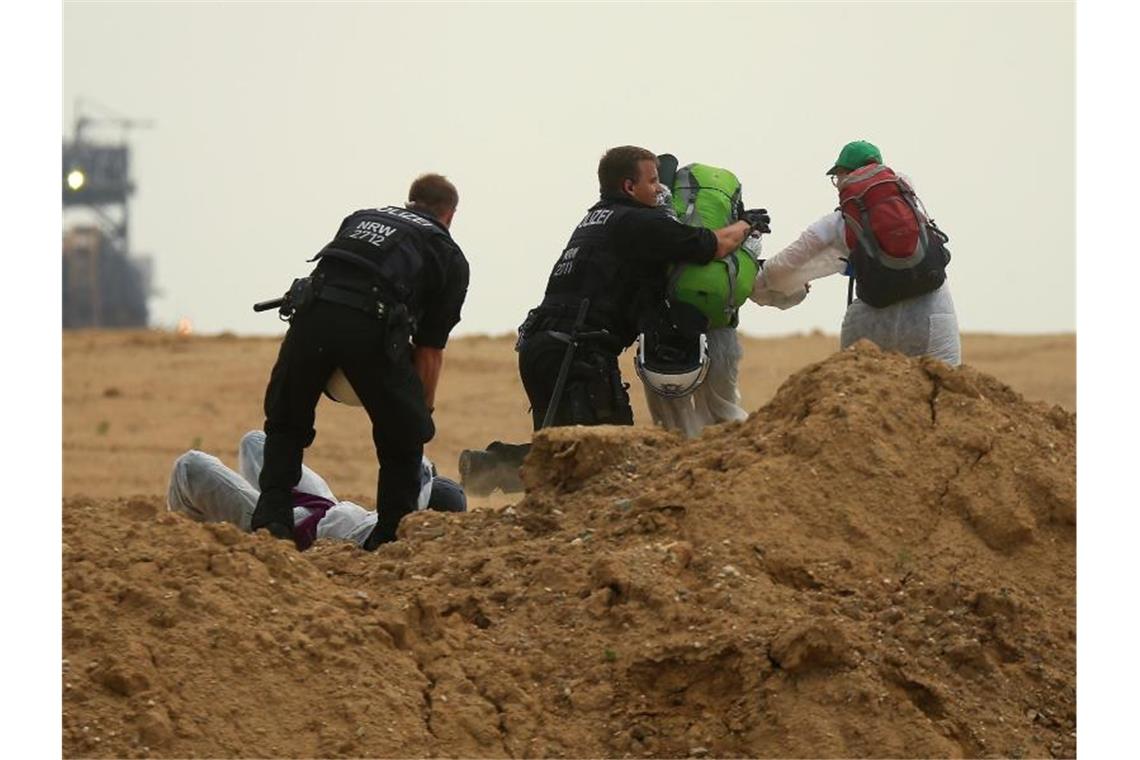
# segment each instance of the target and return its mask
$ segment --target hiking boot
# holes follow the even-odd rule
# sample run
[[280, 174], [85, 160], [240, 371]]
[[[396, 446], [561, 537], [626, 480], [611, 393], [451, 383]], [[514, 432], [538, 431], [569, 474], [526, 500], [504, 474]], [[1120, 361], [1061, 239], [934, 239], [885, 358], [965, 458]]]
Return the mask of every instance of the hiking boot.
[[518, 465], [511, 461], [515, 457], [504, 457], [495, 451], [481, 450], [462, 450], [459, 459], [459, 470], [461, 478], [461, 484], [466, 492], [476, 495], [490, 495], [496, 488], [506, 493], [522, 491], [523, 487], [518, 474]]
[[462, 450], [459, 457], [458, 466], [460, 477], [460, 482], [465, 492], [476, 495], [485, 495], [490, 493], [494, 487], [487, 482], [485, 460], [489, 457], [484, 450]]
[[531, 449], [532, 443], [516, 444], [511, 444], [496, 440], [492, 442], [486, 447], [486, 451], [495, 455], [503, 462], [517, 468], [522, 466], [525, 458]]

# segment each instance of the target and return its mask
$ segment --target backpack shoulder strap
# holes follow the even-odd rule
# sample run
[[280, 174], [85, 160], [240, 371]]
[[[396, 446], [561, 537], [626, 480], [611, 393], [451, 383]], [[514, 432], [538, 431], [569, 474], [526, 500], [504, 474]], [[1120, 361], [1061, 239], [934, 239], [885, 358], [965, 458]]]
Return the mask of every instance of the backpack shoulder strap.
[[857, 242], [868, 256], [877, 259], [881, 259], [881, 253], [875, 237], [870, 231], [870, 225], [868, 211], [860, 198], [853, 199], [860, 211], [861, 220], [846, 212], [842, 212], [843, 219], [848, 228], [853, 232]]
[[723, 309], [726, 316], [731, 320], [733, 314], [736, 310], [735, 305], [735, 297], [737, 277], [739, 272], [739, 260], [735, 251], [722, 259], [727, 269], [728, 285], [727, 295]]

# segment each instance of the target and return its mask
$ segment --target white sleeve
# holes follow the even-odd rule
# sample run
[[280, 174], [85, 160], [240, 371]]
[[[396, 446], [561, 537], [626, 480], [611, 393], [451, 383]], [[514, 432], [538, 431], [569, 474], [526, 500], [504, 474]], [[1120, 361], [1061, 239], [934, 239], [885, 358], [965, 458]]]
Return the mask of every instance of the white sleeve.
[[421, 511], [426, 509], [430, 500], [432, 490], [433, 474], [436, 469], [433, 463], [424, 454], [421, 461], [420, 476], [420, 490], [418, 496], [416, 510]]
[[346, 501], [341, 501], [331, 507], [317, 525], [316, 537], [348, 541], [361, 545], [370, 534], [377, 521], [376, 513], [365, 509], [354, 503]]
[[250, 530], [251, 518], [259, 497], [258, 491], [237, 473], [227, 467], [216, 457], [197, 450], [190, 450], [176, 460], [172, 469], [168, 491], [167, 502], [169, 509], [200, 522], [229, 522], [246, 531]]
[[754, 288], [754, 295], [763, 299], [763, 290], [771, 290], [790, 296], [811, 280], [844, 271], [848, 254], [843, 237], [843, 223], [841, 213], [835, 210], [808, 226], [798, 238], [774, 256], [766, 261]]
[[784, 294], [774, 290], [754, 286], [753, 290], [748, 299], [760, 306], [772, 306], [781, 310], [785, 310], [801, 303], [807, 295], [807, 289], [802, 287], [792, 294]]

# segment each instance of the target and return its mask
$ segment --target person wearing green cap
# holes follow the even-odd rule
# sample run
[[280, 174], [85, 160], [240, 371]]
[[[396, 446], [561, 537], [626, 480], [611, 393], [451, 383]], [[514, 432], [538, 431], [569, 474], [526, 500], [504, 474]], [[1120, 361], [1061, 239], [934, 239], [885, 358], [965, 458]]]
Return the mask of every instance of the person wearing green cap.
[[865, 165], [873, 163], [882, 163], [882, 158], [879, 149], [870, 142], [860, 140], [848, 143], [843, 148], [833, 166], [827, 171], [827, 175], [837, 175], [841, 173], [848, 173]]
[[841, 349], [861, 339], [869, 339], [882, 348], [912, 356], [931, 356], [956, 367], [961, 361], [960, 339], [956, 314], [945, 270], [950, 258], [945, 244], [949, 238], [936, 226], [915, 194], [912, 181], [884, 165], [880, 150], [870, 142], [860, 140], [847, 143], [827, 173], [839, 192], [841, 207], [810, 224], [797, 239], [766, 261], [752, 293], [758, 297], [769, 291], [785, 294], [795, 293], [809, 281], [834, 274], [852, 276], [856, 298], [850, 298], [841, 328]]

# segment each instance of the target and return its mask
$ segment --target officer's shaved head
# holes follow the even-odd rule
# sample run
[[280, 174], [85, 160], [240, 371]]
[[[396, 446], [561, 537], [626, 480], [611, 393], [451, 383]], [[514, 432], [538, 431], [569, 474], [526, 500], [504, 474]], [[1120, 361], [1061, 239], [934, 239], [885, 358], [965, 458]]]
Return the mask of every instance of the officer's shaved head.
[[423, 209], [442, 219], [454, 211], [458, 204], [458, 194], [454, 185], [442, 175], [434, 173], [426, 173], [414, 180], [409, 189], [408, 196], [408, 207], [414, 209]]
[[657, 160], [655, 153], [640, 147], [627, 145], [612, 148], [606, 151], [599, 163], [598, 168], [599, 190], [602, 195], [622, 195], [624, 181], [628, 179], [637, 182], [639, 178], [640, 161], [652, 161], [656, 166]]

